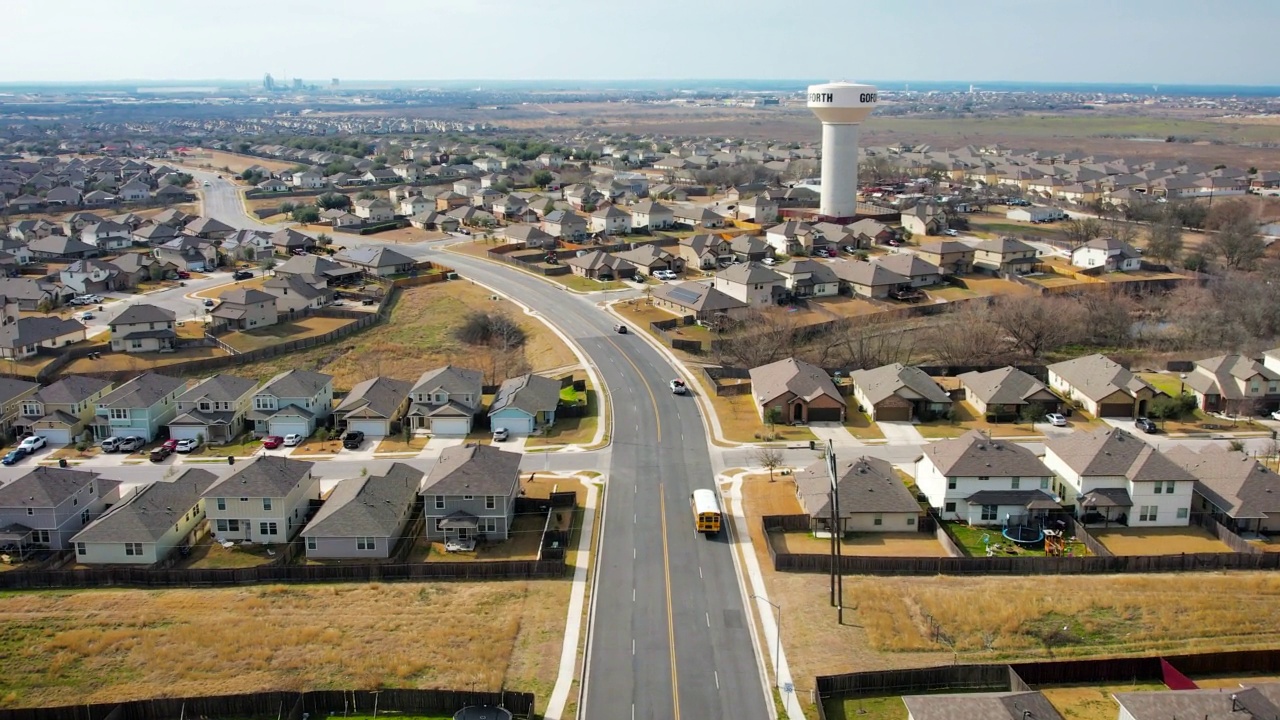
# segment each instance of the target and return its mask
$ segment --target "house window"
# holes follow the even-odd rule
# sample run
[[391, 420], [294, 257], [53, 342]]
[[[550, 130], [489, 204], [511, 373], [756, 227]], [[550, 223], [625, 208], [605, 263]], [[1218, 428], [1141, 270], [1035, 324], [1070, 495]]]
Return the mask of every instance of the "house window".
[[238, 500], [242, 503], [247, 502], [248, 500], [248, 498], [246, 497], [242, 497]]
[[1140, 506], [1140, 522], [1155, 522], [1157, 519], [1158, 506], [1154, 505], [1148, 506]]
[[1050, 485], [1050, 479], [1046, 477], [1040, 478], [1040, 490], [1047, 490]]
[[881, 513], [875, 513], [873, 520], [873, 525], [878, 526], [883, 525], [883, 517]]
[[980, 482], [984, 482], [989, 480], [989, 476], [979, 476], [978, 479]]
[[481, 519], [478, 526], [478, 531], [486, 533], [497, 533], [497, 519], [491, 517]]
[[371, 537], [357, 537], [357, 550], [372, 550], [376, 549], [375, 539]]
[[443, 518], [434, 518], [434, 526], [435, 532], [440, 533], [438, 532], [443, 532], [441, 525]]
[[216, 528], [217, 532], [228, 532], [228, 521], [224, 519], [217, 519], [216, 522]]
[[957, 477], [947, 477], [947, 489], [956, 489], [957, 485]]
[[908, 516], [905, 523], [909, 526], [916, 526], [916, 517], [912, 516]]
[[1020, 477], [1015, 476], [1011, 478], [1011, 489], [1020, 489]]
[[110, 410], [110, 418], [117, 420], [125, 420], [129, 419], [129, 409], [125, 408], [122, 409], [114, 408]]
[[445, 497], [441, 495], [436, 495], [438, 496], [434, 496], [434, 505], [435, 509], [440, 510], [445, 509]]
[[1154, 486], [1154, 494], [1161, 494], [1163, 486], [1161, 482], [1156, 482]]
[[464, 495], [462, 500], [468, 501], [473, 500], [475, 496], [469, 495]]
[[278, 524], [275, 522], [260, 522], [260, 534], [264, 536], [274, 536], [278, 534]]
[[981, 509], [981, 520], [986, 521], [993, 521], [997, 519], [997, 505], [983, 505]]
[[1176, 519], [1187, 519], [1189, 514], [1189, 508], [1178, 508], [1176, 512]]
[[83, 526], [89, 522], [90, 514], [88, 508], [81, 513], [80, 517], [80, 521]]
[[946, 502], [944, 508], [944, 512], [950, 513], [954, 513], [956, 510], [956, 502]]
[[240, 532], [240, 521], [233, 519], [227, 521], [228, 525], [228, 532]]
[[263, 511], [272, 511], [272, 498], [263, 498], [262, 501]]
[[25, 509], [28, 516], [32, 516], [36, 513], [34, 513], [34, 508], [30, 508]]
[[142, 543], [125, 543], [125, 552], [126, 556], [140, 556], [143, 554]]
[[485, 496], [485, 509], [491, 510], [496, 509], [496, 496]]
[[1165, 484], [1165, 494], [1173, 494], [1175, 490], [1175, 481], [1167, 481]]
[[206, 401], [202, 401], [199, 405], [199, 409], [206, 412], [212, 410], [212, 404]]
[[217, 498], [216, 503], [217, 509], [221, 511], [226, 511], [226, 498]]
[[313, 537], [306, 537], [306, 549], [310, 551], [316, 550], [318, 546], [317, 538]]
[[77, 555], [83, 556], [87, 554], [86, 544], [82, 542], [76, 544], [77, 546]]

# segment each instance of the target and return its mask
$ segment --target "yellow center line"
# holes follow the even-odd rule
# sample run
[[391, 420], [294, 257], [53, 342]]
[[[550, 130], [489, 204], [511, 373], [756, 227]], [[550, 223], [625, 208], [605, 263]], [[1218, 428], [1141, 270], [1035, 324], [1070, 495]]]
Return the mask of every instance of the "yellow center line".
[[666, 595], [666, 603], [669, 647], [671, 663], [671, 680], [672, 684], [674, 720], [679, 720], [680, 716], [678, 689], [678, 679], [672, 603], [666, 516], [665, 515], [665, 498], [664, 485], [659, 484], [660, 496], [661, 524], [663, 547], [663, 560]]
[[[604, 338], [605, 342], [611, 345], [631, 366], [635, 371], [646, 392], [650, 398], [653, 410], [653, 417], [656, 424], [658, 443], [661, 443], [661, 421], [655, 396], [653, 390], [636, 364], [617, 344], [608, 338]], [[615, 412], [615, 427], [616, 425], [616, 410]]]

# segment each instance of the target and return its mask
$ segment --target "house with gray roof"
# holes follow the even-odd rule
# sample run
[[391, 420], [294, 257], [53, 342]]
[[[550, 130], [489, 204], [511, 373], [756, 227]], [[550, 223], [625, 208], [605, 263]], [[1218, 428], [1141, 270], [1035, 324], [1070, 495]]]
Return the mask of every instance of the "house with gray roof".
[[792, 357], [749, 370], [754, 404], [764, 420], [771, 412], [776, 413], [776, 422], [787, 424], [798, 422], [804, 423], [820, 421], [843, 421], [846, 416], [847, 402], [831, 378], [820, 368]]
[[1098, 237], [1090, 240], [1072, 250], [1070, 256], [1072, 265], [1083, 268], [1102, 268], [1105, 272], [1128, 271], [1141, 269], [1141, 253], [1126, 242], [1112, 237]]
[[912, 287], [924, 287], [938, 284], [941, 280], [942, 272], [940, 268], [916, 254], [903, 252], [879, 257], [874, 262], [895, 273], [908, 278]]
[[997, 438], [991, 438], [974, 429], [957, 438], [941, 440], [925, 445], [922, 454], [915, 462], [915, 478], [917, 486], [944, 519], [962, 521], [975, 525], [999, 525], [1008, 520], [1015, 523], [1025, 518], [1062, 510], [1053, 493], [1054, 472], [1031, 451], [1021, 445]]
[[472, 432], [474, 420], [481, 410], [483, 386], [483, 376], [481, 371], [447, 365], [425, 371], [413, 385], [408, 395], [411, 404], [408, 412], [407, 421], [414, 430], [424, 429], [433, 436], [452, 437], [464, 437]]
[[1031, 245], [1012, 237], [1002, 237], [985, 240], [974, 248], [974, 269], [994, 275], [1018, 274], [1031, 272], [1037, 262], [1038, 251]]
[[295, 251], [313, 249], [316, 244], [315, 239], [291, 228], [284, 228], [270, 235], [276, 253], [284, 255], [292, 255]]
[[749, 305], [706, 284], [691, 281], [679, 283], [665, 283], [652, 289], [650, 299], [653, 305], [682, 316], [693, 315], [699, 323], [711, 325], [727, 321], [740, 321], [746, 318]]
[[158, 223], [140, 227], [132, 231], [132, 241], [151, 247], [159, 246], [171, 241], [178, 237], [178, 232], [172, 226]]
[[275, 268], [273, 273], [276, 278], [298, 275], [322, 278], [332, 284], [341, 284], [359, 279], [363, 274], [363, 269], [340, 264], [324, 257], [309, 254], [292, 257]]
[[235, 472], [221, 479], [204, 491], [205, 511], [215, 539], [222, 541], [248, 541], [267, 544], [288, 542], [306, 525], [311, 503], [320, 499], [320, 480], [312, 474], [313, 463], [280, 456], [259, 455]]
[[72, 537], [102, 512], [113, 498], [119, 482], [100, 479], [96, 472], [45, 466], [37, 466], [11, 482], [0, 486], [0, 546], [12, 546], [22, 551], [41, 548], [57, 551], [68, 548]]
[[297, 275], [274, 276], [263, 283], [262, 290], [275, 297], [277, 314], [291, 315], [309, 309], [317, 309], [332, 304], [334, 297], [334, 290], [330, 288], [326, 279], [310, 275], [301, 274]]
[[806, 258], [795, 258], [777, 266], [773, 270], [784, 278], [784, 284], [791, 296], [798, 298], [812, 298], [833, 296], [838, 293], [840, 285], [839, 278], [829, 264]]
[[0, 325], [0, 358], [16, 360], [24, 359], [36, 355], [41, 347], [53, 349], [65, 347], [86, 340], [85, 326], [78, 321], [51, 316], [22, 317], [15, 321]]
[[367, 274], [382, 277], [407, 274], [413, 271], [416, 264], [415, 260], [391, 248], [367, 246], [346, 249], [333, 257], [335, 261], [357, 268]]
[[950, 411], [952, 401], [948, 393], [932, 378], [916, 367], [896, 363], [872, 369], [863, 369], [850, 372], [848, 378], [854, 386], [854, 395], [862, 411], [878, 422], [890, 421], [907, 422], [914, 418], [927, 419], [944, 416]]
[[112, 351], [132, 353], [173, 351], [176, 347], [175, 313], [165, 308], [144, 303], [129, 306], [111, 321], [110, 330]]
[[333, 413], [338, 427], [350, 431], [359, 431], [371, 438], [380, 438], [396, 434], [400, 429], [402, 420], [409, 407], [409, 395], [414, 383], [387, 377], [377, 377], [357, 383], [334, 409]]
[[190, 545], [195, 532], [205, 519], [203, 493], [218, 477], [207, 470], [189, 469], [173, 480], [159, 480], [147, 485], [134, 488], [123, 499], [71, 538], [78, 564], [93, 565], [117, 564], [150, 565], [163, 561], [180, 546]]
[[505, 380], [500, 386], [488, 412], [491, 428], [506, 428], [511, 434], [524, 435], [533, 433], [536, 429], [554, 425], [560, 398], [561, 381], [532, 374], [526, 374]]
[[513, 224], [503, 228], [499, 231], [508, 242], [522, 244], [529, 248], [537, 248], [554, 249], [556, 245], [556, 238], [535, 225], [519, 224]]
[[[852, 532], [915, 532], [918, 518], [921, 514], [920, 505], [896, 473], [892, 464], [882, 459], [866, 456], [837, 460], [837, 484], [840, 510], [837, 527], [841, 535]], [[804, 512], [810, 516], [810, 527], [813, 532], [829, 532], [832, 525], [830, 482], [826, 460], [819, 460], [794, 474], [797, 498]]]
[[17, 304], [20, 310], [31, 312], [36, 311], [42, 302], [53, 304], [57, 288], [46, 282], [25, 278], [14, 278], [2, 277], [0, 281], [0, 295]]
[[313, 559], [387, 559], [400, 542], [413, 542], [408, 535], [409, 523], [424, 475], [422, 471], [404, 463], [396, 462], [383, 474], [343, 479], [333, 488], [321, 508], [302, 531], [307, 557]]
[[1243, 452], [1232, 450], [1224, 446], [1210, 443], [1197, 450], [1183, 445], [1172, 446], [1164, 451], [1165, 456], [1191, 473], [1196, 479], [1193, 489], [1192, 512], [1208, 514], [1240, 535], [1272, 534], [1280, 531], [1280, 475]]
[[183, 270], [201, 272], [215, 268], [218, 260], [217, 241], [190, 235], [180, 235], [156, 247], [152, 251], [157, 260]]
[[892, 291], [910, 285], [911, 279], [892, 270], [878, 262], [840, 260], [827, 264], [837, 278], [841, 288], [846, 290], [851, 295], [876, 299], [886, 299]]
[[1078, 404], [1088, 413], [1096, 417], [1136, 417], [1146, 415], [1151, 400], [1163, 394], [1122, 366], [1099, 353], [1057, 363], [1048, 366], [1049, 387], [1065, 399]]
[[247, 417], [253, 422], [253, 430], [258, 436], [298, 434], [308, 438], [331, 414], [333, 394], [332, 376], [295, 369], [282, 372], [271, 379], [254, 394], [252, 409]]
[[72, 260], [98, 256], [101, 252], [99, 248], [77, 239], [59, 235], [51, 235], [28, 242], [28, 247], [33, 257], [48, 260]]
[[276, 324], [278, 320], [278, 312], [276, 304], [276, 296], [256, 288], [238, 287], [227, 291], [220, 295], [218, 304], [210, 314], [216, 322], [233, 330], [242, 331], [268, 327]]
[[223, 239], [235, 233], [236, 229], [214, 218], [208, 217], [197, 217], [186, 224], [184, 228], [186, 232], [197, 237], [213, 240]]
[[514, 502], [520, 491], [519, 470], [521, 454], [506, 452], [494, 446], [468, 444], [445, 448], [427, 477], [421, 492], [424, 498], [425, 534], [431, 540], [464, 539], [507, 540], [511, 531], [515, 510]]
[[22, 404], [34, 396], [41, 386], [37, 383], [15, 378], [0, 377], [0, 437], [9, 438], [15, 434], [15, 429], [20, 419], [20, 412]]
[[1222, 720], [1269, 720], [1280, 717], [1280, 683], [1259, 682], [1230, 688], [1206, 688], [1198, 689], [1121, 692], [1112, 693], [1112, 697], [1120, 709], [1118, 717], [1122, 720], [1169, 720], [1175, 718]]
[[76, 441], [85, 435], [88, 425], [95, 416], [97, 401], [114, 388], [114, 383], [102, 379], [84, 376], [70, 375], [40, 389], [20, 402], [19, 415], [14, 421], [14, 426], [20, 431], [44, 436], [50, 445], [66, 445]]
[[652, 275], [655, 270], [669, 270], [681, 274], [685, 269], [685, 259], [655, 244], [647, 243], [638, 245], [632, 249], [614, 253], [614, 256], [634, 265], [647, 275]]
[[785, 277], [766, 266], [752, 261], [733, 265], [716, 273], [713, 283], [714, 288], [751, 306], [775, 306], [787, 293]]
[[993, 415], [1004, 418], [1017, 418], [1026, 407], [1038, 406], [1037, 421], [1043, 414], [1059, 412], [1062, 400], [1051, 392], [1046, 385], [1030, 375], [1014, 367], [1006, 367], [988, 371], [971, 371], [958, 376], [967, 401], [981, 415]]
[[215, 445], [230, 443], [246, 430], [246, 420], [258, 384], [255, 380], [223, 374], [216, 374], [199, 382], [178, 397], [176, 415], [168, 424], [170, 438], [177, 440], [184, 439], [199, 439], [208, 444]]
[[586, 220], [571, 210], [558, 210], [545, 214], [540, 228], [550, 235], [567, 241], [576, 242], [586, 238], [588, 225]]
[[576, 275], [599, 281], [605, 281], [626, 278], [634, 278], [638, 269], [634, 264], [617, 255], [608, 253], [598, 250], [591, 250], [568, 258], [564, 263]]
[[1199, 408], [1207, 413], [1228, 413], [1238, 415], [1266, 415], [1280, 407], [1280, 372], [1257, 361], [1250, 357], [1237, 354], [1228, 354], [1196, 361], [1193, 371], [1186, 374], [1184, 384], [1194, 392]]
[[1188, 526], [1196, 477], [1148, 443], [1119, 428], [1107, 427], [1091, 432], [1081, 431], [1046, 439], [1044, 462], [1061, 479], [1058, 490], [1064, 502], [1075, 504], [1086, 523], [1117, 523], [1143, 527]]
[[117, 437], [136, 436], [150, 442], [158, 436], [160, 427], [167, 424], [175, 417], [177, 409], [177, 399], [186, 389], [186, 383], [184, 379], [147, 372], [125, 383], [98, 400], [96, 414], [92, 427], [95, 440], [99, 441], [113, 436]]
[[[910, 720], [1065, 720], [1049, 700], [1039, 691], [991, 692], [902, 696]], [[1173, 715], [1161, 715], [1159, 720], [1165, 720]], [[1199, 717], [1193, 714], [1176, 716], [1179, 717]], [[1140, 693], [1154, 695], [1159, 693]]]

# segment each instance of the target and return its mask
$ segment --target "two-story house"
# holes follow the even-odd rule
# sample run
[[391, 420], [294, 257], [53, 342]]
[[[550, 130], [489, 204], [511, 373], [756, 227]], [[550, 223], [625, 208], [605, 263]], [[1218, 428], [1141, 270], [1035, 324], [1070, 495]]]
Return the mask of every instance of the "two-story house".
[[87, 244], [92, 245], [104, 251], [116, 251], [132, 247], [132, 229], [126, 225], [111, 221], [102, 221], [86, 225], [80, 232], [80, 239]]
[[332, 376], [296, 369], [283, 372], [270, 379], [254, 396], [248, 418], [253, 422], [253, 431], [257, 436], [298, 434], [304, 437], [310, 436], [331, 414], [333, 394]]
[[975, 429], [957, 438], [942, 440], [924, 446], [922, 456], [915, 461], [915, 478], [917, 486], [944, 519], [963, 521], [975, 525], [998, 525], [1008, 521], [1015, 525], [1024, 517], [1061, 508], [1052, 496], [1054, 472], [1030, 450], [1021, 445], [985, 435]]
[[790, 260], [774, 268], [774, 271], [783, 277], [786, 288], [793, 297], [804, 298], [830, 297], [837, 294], [840, 286], [840, 279], [830, 265], [806, 258]]
[[713, 281], [715, 289], [750, 306], [774, 306], [786, 293], [785, 278], [766, 266], [751, 262], [733, 265], [717, 273]]
[[631, 216], [613, 205], [609, 205], [602, 208], [597, 209], [590, 214], [588, 222], [590, 231], [594, 233], [603, 233], [607, 235], [624, 234], [630, 231], [632, 224]]
[[394, 213], [391, 204], [386, 200], [379, 198], [371, 198], [356, 201], [353, 205], [353, 214], [369, 223], [388, 222], [394, 219]]
[[177, 399], [186, 389], [186, 380], [148, 372], [129, 381], [100, 398], [92, 427], [95, 440], [101, 440], [110, 437], [138, 436], [149, 442], [156, 438], [160, 427], [168, 424], [177, 414]]
[[218, 263], [217, 243], [213, 240], [187, 235], [181, 235], [153, 249], [153, 254], [159, 261], [187, 271], [200, 272], [215, 268]]
[[20, 412], [22, 405], [31, 399], [40, 389], [40, 384], [12, 378], [0, 377], [0, 437], [11, 438], [15, 436], [20, 422]]
[[424, 476], [423, 472], [406, 464], [397, 462], [392, 464], [385, 474], [343, 479], [333, 488], [324, 504], [302, 531], [307, 557], [314, 559], [358, 558], [387, 559], [399, 542], [412, 542], [413, 538], [406, 535], [413, 508], [418, 499], [418, 491]]
[[939, 268], [943, 274], [964, 274], [969, 272], [973, 265], [976, 254], [974, 248], [965, 243], [954, 240], [941, 240], [923, 244], [915, 251], [924, 260]]
[[1092, 239], [1071, 251], [1071, 265], [1087, 269], [1101, 267], [1107, 272], [1139, 270], [1141, 266], [1141, 254], [1129, 244], [1115, 238], [1100, 237]]
[[112, 382], [98, 378], [72, 375], [63, 378], [37, 391], [21, 401], [19, 409], [20, 416], [13, 421], [18, 430], [44, 436], [50, 445], [67, 445], [80, 439], [95, 416], [98, 401], [115, 387]]
[[311, 503], [320, 499], [320, 481], [312, 473], [313, 463], [284, 457], [259, 455], [236, 471], [215, 483], [202, 493], [205, 512], [215, 538], [226, 541], [247, 540], [256, 543], [286, 543], [306, 525]]
[[546, 214], [543, 220], [541, 229], [552, 236], [571, 242], [576, 242], [586, 238], [587, 234], [587, 221], [570, 210], [557, 210]]
[[62, 284], [79, 294], [111, 292], [125, 285], [121, 280], [122, 271], [112, 263], [93, 259], [85, 259], [73, 262], [58, 272], [58, 277]]
[[76, 562], [80, 564], [125, 564], [148, 565], [163, 561], [181, 545], [189, 545], [195, 531], [205, 519], [204, 504], [201, 495], [218, 477], [203, 469], [188, 469], [172, 481], [160, 480], [128, 492], [126, 497], [80, 531], [70, 540], [76, 551]]
[[630, 209], [631, 213], [631, 227], [635, 230], [647, 229], [652, 230], [669, 229], [674, 223], [674, 213], [670, 207], [648, 200], [634, 204]]
[[167, 351], [174, 350], [176, 346], [175, 313], [171, 310], [148, 304], [134, 304], [127, 308], [113, 319], [110, 325], [111, 345], [113, 351], [131, 353]]
[[766, 231], [765, 240], [774, 250], [778, 254], [786, 255], [803, 254], [809, 254], [817, 247], [826, 247], [827, 243], [824, 235], [810, 224], [800, 221], [790, 220], [771, 227]]
[[263, 283], [262, 290], [276, 298], [277, 320], [280, 315], [290, 316], [294, 313], [299, 313], [307, 309], [317, 309], [332, 304], [334, 297], [334, 290], [329, 287], [327, 280], [315, 276], [299, 275], [277, 275]]
[[103, 511], [119, 485], [116, 481], [103, 480], [94, 472], [45, 466], [38, 466], [0, 488], [0, 542], [17, 547], [20, 552], [40, 548], [58, 551], [68, 548], [71, 538]]
[[276, 324], [278, 320], [277, 299], [275, 295], [255, 288], [238, 287], [220, 294], [218, 304], [210, 314], [216, 322], [231, 329], [240, 331], [266, 327]]
[[336, 425], [348, 431], [359, 431], [372, 438], [382, 438], [398, 432], [403, 418], [408, 409], [410, 393], [413, 383], [388, 377], [377, 377], [357, 383], [334, 409]]
[[257, 385], [257, 381], [223, 374], [218, 374], [202, 380], [177, 398], [177, 415], [168, 423], [170, 439], [200, 439], [209, 444], [227, 444], [245, 431], [245, 420], [251, 407]]
[[728, 264], [735, 258], [729, 240], [720, 236], [711, 234], [697, 234], [685, 238], [681, 238], [677, 247], [677, 252], [685, 261], [687, 266], [691, 266], [705, 270], [712, 269], [721, 263]]
[[464, 437], [472, 431], [474, 420], [481, 410], [483, 377], [481, 371], [447, 365], [424, 372], [409, 391], [410, 407], [408, 414], [408, 424], [415, 430], [424, 429], [432, 435], [446, 437]]
[[1264, 415], [1273, 411], [1280, 405], [1280, 373], [1246, 356], [1231, 354], [1196, 361], [1193, 371], [1186, 374], [1184, 384], [1194, 392], [1199, 407], [1205, 412], [1224, 412], [1236, 415]]
[[520, 454], [505, 452], [493, 446], [468, 444], [445, 448], [427, 477], [423, 489], [426, 537], [433, 540], [462, 539], [505, 540], [509, 537], [514, 516], [514, 503], [520, 489], [519, 474]]
[[1037, 261], [1037, 249], [1013, 237], [1002, 237], [985, 240], [974, 248], [975, 252], [973, 265], [975, 270], [986, 272], [993, 275], [1023, 274], [1031, 272]]
[[1193, 499], [1195, 476], [1144, 441], [1121, 429], [1108, 427], [1091, 432], [1078, 431], [1069, 435], [1050, 437], [1045, 442], [1045, 463], [1060, 479], [1058, 490], [1064, 502], [1075, 504], [1085, 523], [1116, 523], [1133, 526], [1187, 526]]

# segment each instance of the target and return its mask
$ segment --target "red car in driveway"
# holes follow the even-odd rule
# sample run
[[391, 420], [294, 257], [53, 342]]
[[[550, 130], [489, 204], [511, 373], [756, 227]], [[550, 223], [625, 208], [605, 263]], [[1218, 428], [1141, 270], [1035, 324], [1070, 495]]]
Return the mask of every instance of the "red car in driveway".
[[175, 451], [178, 441], [174, 439], [170, 439], [162, 442], [162, 447], [166, 449], [171, 452]]
[[179, 279], [190, 279], [191, 275], [189, 271], [177, 271], [177, 275]]
[[283, 437], [271, 435], [264, 438], [263, 443], [263, 447], [269, 449], [275, 449], [280, 447], [283, 443]]

